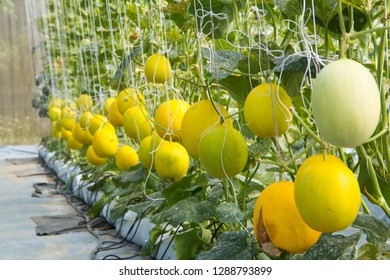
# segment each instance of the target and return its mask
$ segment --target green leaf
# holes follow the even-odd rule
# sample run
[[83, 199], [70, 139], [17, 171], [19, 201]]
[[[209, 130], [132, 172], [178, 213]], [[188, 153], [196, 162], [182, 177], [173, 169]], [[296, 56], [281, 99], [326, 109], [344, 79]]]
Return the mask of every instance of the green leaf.
[[188, 230], [179, 233], [175, 235], [174, 240], [174, 247], [177, 259], [182, 260], [191, 260], [195, 258], [200, 249], [210, 242], [211, 238], [211, 234], [210, 230], [205, 229], [202, 227], [195, 227]]
[[[390, 181], [387, 179], [381, 177], [378, 172], [372, 176], [376, 176], [373, 178], [371, 178], [371, 174], [367, 168], [368, 164], [366, 160], [362, 159], [360, 163], [360, 169], [358, 177], [359, 184], [361, 188], [361, 192], [367, 196], [373, 203], [377, 203], [369, 198], [372, 197], [379, 201], [384, 198], [387, 204], [390, 205]], [[382, 194], [378, 193], [377, 189], [375, 187], [372, 179], [374, 178], [378, 181]], [[373, 164], [375, 169], [379, 168], [374, 162]]]
[[203, 187], [196, 184], [194, 184], [194, 182], [197, 174], [193, 174], [183, 178], [183, 179], [178, 182], [173, 183], [163, 190], [162, 194], [165, 199], [168, 206], [171, 206], [183, 199], [195, 195], [196, 191], [202, 188]]
[[217, 205], [220, 203], [221, 197], [224, 193], [224, 187], [220, 180], [216, 179], [210, 182], [209, 183], [211, 188], [208, 192], [206, 196], [206, 200], [209, 201], [210, 201], [216, 205]]
[[165, 222], [169, 222], [173, 226], [177, 226], [183, 222], [196, 223], [200, 223], [207, 219], [211, 219], [214, 215], [216, 206], [216, 204], [211, 201], [203, 201], [197, 196], [193, 196], [179, 201], [171, 207], [162, 212], [155, 215], [151, 218], [153, 223], [159, 224]]
[[315, 245], [303, 254], [298, 254], [293, 256], [292, 259], [307, 260], [349, 260], [354, 259], [356, 251], [356, 245], [361, 237], [361, 232], [357, 232], [349, 236], [336, 235], [326, 234], [322, 234], [320, 238]]
[[277, 172], [270, 172], [268, 167], [270, 167], [269, 166], [261, 164], [259, 169], [256, 173], [253, 178], [265, 186], [267, 186], [275, 182], [276, 178], [277, 173], [278, 175], [279, 169], [277, 169]]
[[156, 225], [156, 226], [152, 228], [149, 232], [149, 239], [144, 245], [141, 249], [140, 254], [142, 256], [151, 256], [153, 252], [153, 250], [159, 247], [159, 241], [164, 233], [164, 227], [161, 225]]
[[208, 36], [214, 39], [218, 39], [224, 37], [226, 33], [231, 22], [235, 18], [235, 14], [234, 5], [236, 5], [239, 10], [246, 2], [246, 0], [212, 0], [214, 1], [206, 0], [199, 0], [195, 1], [191, 1], [191, 4], [189, 8], [190, 13], [199, 17], [199, 31]]
[[317, 72], [321, 69], [321, 65], [316, 63], [312, 58], [307, 58], [309, 57], [293, 54], [281, 59], [276, 60], [276, 65], [273, 69], [273, 72], [278, 73], [293, 72], [306, 74], [310, 71], [311, 76], [315, 78]]
[[226, 223], [237, 223], [243, 220], [244, 216], [244, 215], [235, 203], [231, 202], [227, 202], [221, 204], [217, 206], [216, 211], [217, 218], [219, 222]]
[[215, 46], [216, 50], [232, 50], [230, 51], [234, 50], [234, 48], [228, 41], [223, 38], [218, 38], [220, 39], [216, 39], [214, 43], [215, 43]]
[[321, 69], [320, 65], [316, 63], [316, 61], [310, 58], [304, 56], [294, 55], [290, 55], [285, 58], [277, 60], [276, 65], [272, 70], [278, 75], [281, 82], [282, 87], [287, 90], [290, 97], [300, 96], [298, 97], [301, 98], [301, 93], [303, 88], [305, 77], [309, 75], [314, 78], [316, 77], [316, 73]]
[[128, 208], [123, 205], [116, 205], [116, 207], [111, 208], [110, 213], [110, 219], [112, 220], [116, 220], [123, 217], [127, 209]]
[[[356, 31], [360, 31], [362, 30], [366, 27], [367, 23], [367, 17], [364, 13], [359, 10], [354, 10], [353, 15], [353, 29]], [[331, 32], [332, 32], [337, 34], [331, 34], [335, 39], [339, 39], [339, 34], [341, 34], [341, 32], [338, 13], [329, 21], [328, 27]], [[349, 9], [344, 7], [343, 11], [343, 15], [345, 26], [347, 31], [351, 30], [351, 26], [352, 24], [350, 20], [349, 13]], [[321, 24], [321, 21], [317, 23]]]
[[153, 244], [151, 240], [147, 240], [139, 252], [139, 255], [142, 256], [151, 256], [152, 254], [153, 248]]
[[[328, 25], [328, 24], [333, 17], [337, 14], [337, 0], [317, 0], [319, 1], [315, 1], [315, 6], [314, 4], [315, 10], [315, 15], [322, 21], [324, 25]], [[312, 2], [310, 1], [306, 1], [310, 3]]]
[[218, 238], [214, 247], [210, 250], [199, 253], [196, 259], [199, 260], [250, 260], [254, 259], [256, 255], [260, 253], [258, 247], [255, 243], [253, 237], [244, 230], [237, 232], [225, 232], [221, 234]]
[[88, 215], [92, 216], [93, 217], [98, 217], [100, 214], [102, 210], [106, 204], [107, 203], [107, 199], [106, 195], [103, 194], [99, 200], [95, 203], [93, 205], [88, 211]]
[[238, 64], [240, 60], [241, 60], [245, 57], [242, 53], [234, 51], [226, 50], [216, 50], [215, 52], [211, 52], [211, 50], [206, 48], [202, 48], [202, 54], [203, 58], [207, 60], [207, 64], [205, 68], [208, 72], [212, 74], [218, 81], [227, 77], [231, 74], [231, 70], [237, 69]]
[[182, 40], [182, 36], [177, 30], [172, 28], [173, 29], [170, 29], [167, 33], [166, 31], [166, 36], [167, 40], [171, 42], [180, 43]]
[[289, 17], [292, 17], [303, 14], [302, 13], [302, 12], [300, 0], [272, 0], [273, 3], [280, 9]]
[[367, 237], [367, 241], [374, 244], [386, 243], [386, 242], [390, 236], [390, 227], [386, 224], [373, 216], [365, 214], [359, 214], [355, 220], [352, 226], [355, 228], [360, 229], [365, 233]]
[[376, 2], [379, 2], [383, 0], [342, 0], [343, 2], [344, 3], [358, 9], [359, 10], [363, 12], [367, 12], [371, 11], [374, 6]]
[[260, 72], [261, 68], [266, 69], [267, 69], [269, 60], [266, 61], [267, 65], [263, 65], [265, 64], [263, 60], [261, 62], [261, 66], [263, 67], [260, 67], [259, 59], [259, 55], [256, 53], [252, 52], [247, 56], [246, 56], [239, 61], [237, 67], [241, 72], [245, 73], [256, 74]]
[[258, 137], [256, 140], [256, 142], [253, 142], [249, 147], [249, 151], [253, 153], [258, 156], [264, 156], [269, 153], [270, 149], [272, 145], [272, 140]]
[[175, 14], [181, 14], [187, 12], [190, 5], [190, 1], [188, 0], [176, 1], [178, 0], [166, 0], [167, 4], [163, 7], [163, 11], [164, 13]]
[[226, 88], [233, 99], [242, 104], [244, 104], [247, 96], [251, 90], [253, 88], [260, 84], [257, 80], [251, 79], [247, 76], [242, 75], [240, 76], [235, 76], [231, 75], [221, 80], [219, 80], [219, 84], [220, 84]]
[[361, 246], [358, 251], [358, 259], [369, 260], [374, 260], [378, 259], [379, 255], [379, 251], [377, 246], [374, 244], [370, 243], [366, 243]]
[[386, 244], [383, 244], [379, 246], [375, 244], [369, 243], [365, 243], [359, 248], [358, 253], [358, 259], [361, 260], [389, 260], [390, 258], [390, 246]]
[[143, 202], [137, 203], [127, 206], [127, 209], [132, 211], [140, 215], [142, 215], [146, 212], [153, 209], [159, 208], [164, 202], [164, 201], [161, 197], [161, 193], [159, 192], [155, 193], [148, 196], [150, 198]]
[[290, 97], [299, 96], [302, 90], [303, 83], [305, 78], [305, 74], [300, 72], [283, 72], [282, 76], [281, 77], [281, 85], [287, 92]]
[[187, 13], [175, 13], [170, 16], [170, 18], [174, 23], [175, 21], [176, 26], [185, 32], [196, 27], [196, 22], [194, 16]]
[[149, 23], [148, 18], [139, 7], [138, 8], [136, 3], [131, 3], [127, 2], [126, 5], [126, 14], [129, 19], [138, 24], [139, 24], [139, 27], [143, 30], [148, 30], [149, 28]]
[[145, 187], [148, 193], [151, 192], [156, 192], [161, 190], [161, 187], [163, 183], [162, 179], [159, 177], [154, 173], [153, 172], [149, 173], [149, 169], [148, 171], [143, 173], [143, 179], [142, 181], [144, 185], [145, 183]]
[[120, 183], [125, 184], [132, 183], [141, 182], [143, 178], [143, 170], [142, 168], [138, 168], [136, 171], [128, 172], [126, 172], [116, 177], [115, 180]]

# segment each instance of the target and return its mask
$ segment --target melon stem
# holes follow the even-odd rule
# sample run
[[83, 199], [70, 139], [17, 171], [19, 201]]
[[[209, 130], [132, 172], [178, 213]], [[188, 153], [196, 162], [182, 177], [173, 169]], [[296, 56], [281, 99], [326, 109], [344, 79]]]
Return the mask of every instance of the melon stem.
[[338, 0], [338, 12], [340, 28], [342, 33], [340, 40], [340, 46], [339, 57], [341, 58], [345, 58], [345, 49], [347, 37], [346, 27], [345, 26], [343, 14], [342, 4], [342, 0]]

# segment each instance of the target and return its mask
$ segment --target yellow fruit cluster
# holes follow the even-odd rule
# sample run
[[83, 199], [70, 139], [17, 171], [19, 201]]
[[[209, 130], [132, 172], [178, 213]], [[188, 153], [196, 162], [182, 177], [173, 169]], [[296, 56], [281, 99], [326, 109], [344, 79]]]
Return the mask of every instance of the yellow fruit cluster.
[[301, 253], [312, 247], [317, 241], [322, 233], [331, 233], [345, 229], [352, 224], [358, 214], [361, 199], [359, 185], [353, 172], [337, 157], [330, 155], [314, 155], [305, 160], [299, 169], [294, 182], [278, 182], [270, 185], [262, 191], [256, 202], [253, 215], [254, 233], [256, 239], [261, 247], [270, 240], [275, 247], [291, 253]]
[[[238, 175], [245, 167], [249, 156], [246, 141], [241, 133], [233, 127], [233, 122], [225, 108], [213, 100], [200, 100], [191, 105], [182, 99], [170, 98], [158, 105], [152, 117], [147, 108], [145, 98], [141, 92], [131, 87], [120, 91], [118, 95], [108, 97], [101, 108], [94, 102], [92, 97], [85, 93], [81, 94], [74, 104], [64, 102], [58, 98], [54, 98], [49, 105], [49, 116], [52, 123], [52, 135], [57, 138], [61, 137], [67, 140], [70, 148], [77, 150], [88, 144], [87, 160], [90, 164], [99, 165], [106, 163], [108, 158], [116, 156], [115, 162], [119, 170], [126, 170], [139, 162], [146, 168], [153, 170], [168, 182], [180, 181], [187, 173], [190, 162], [190, 156], [199, 160], [207, 173], [216, 178], [224, 178]], [[286, 92], [275, 84], [263, 84], [253, 89], [248, 96], [244, 108], [245, 119], [251, 131], [261, 137], [279, 136], [286, 131], [291, 121], [289, 110], [291, 102]], [[168, 59], [159, 53], [149, 56], [145, 63], [144, 73], [148, 82], [157, 84], [170, 82], [171, 67]], [[135, 145], [131, 146], [116, 135], [119, 129]]]

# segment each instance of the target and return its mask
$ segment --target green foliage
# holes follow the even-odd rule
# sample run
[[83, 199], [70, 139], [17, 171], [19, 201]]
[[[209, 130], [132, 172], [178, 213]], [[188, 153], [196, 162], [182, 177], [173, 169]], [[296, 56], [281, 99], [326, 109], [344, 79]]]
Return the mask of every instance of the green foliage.
[[356, 252], [355, 247], [361, 237], [361, 233], [356, 233], [349, 236], [322, 234], [319, 241], [311, 248], [303, 254], [294, 256], [293, 259], [308, 260], [349, 260], [354, 259]]
[[214, 215], [216, 207], [215, 201], [209, 200], [201, 200], [198, 194], [197, 196], [188, 197], [176, 203], [172, 206], [167, 209], [157, 214], [152, 217], [152, 222], [159, 224], [166, 222], [168, 222], [175, 227], [184, 222], [195, 223], [200, 223], [208, 219], [211, 219]]
[[358, 9], [363, 12], [368, 12], [372, 10], [375, 6], [376, 4], [380, 2], [380, 0], [343, 0], [344, 3]]
[[[389, 206], [390, 204], [390, 183], [388, 179], [384, 177], [383, 171], [381, 167], [374, 163], [369, 159], [365, 160], [362, 160], [360, 164], [360, 170], [358, 178], [360, 187], [361, 187], [361, 192], [367, 196], [372, 202], [381, 205], [380, 199], [384, 199]], [[374, 173], [372, 168], [370, 167], [375, 168], [380, 170], [382, 172]], [[380, 188], [378, 190], [378, 184]]]
[[230, 75], [225, 78], [219, 81], [219, 84], [225, 87], [228, 91], [232, 98], [239, 102], [239, 103], [244, 104], [246, 97], [249, 93], [251, 89], [259, 84], [260, 83], [256, 80], [252, 79], [248, 76], [240, 75], [241, 76]]
[[199, 1], [192, 2], [189, 9], [189, 12], [194, 15], [202, 14], [198, 19], [198, 26], [199, 31], [208, 36], [214, 39], [222, 38], [226, 35], [231, 19], [235, 17], [236, 13], [234, 6], [239, 8], [245, 5], [246, 0], [218, 0], [210, 2], [209, 0], [197, 0]]
[[[311, 248], [303, 254], [287, 256], [287, 258], [305, 260], [309, 259], [322, 260], [340, 260], [363, 259], [389, 259], [390, 246], [386, 244], [386, 242], [390, 235], [390, 227], [372, 216], [363, 214], [359, 214], [352, 226], [352, 229], [357, 229], [356, 232], [348, 236], [340, 235], [336, 233], [331, 235], [329, 234], [322, 234], [319, 241]], [[355, 248], [360, 243], [358, 250]], [[362, 243], [365, 238], [366, 242]]]
[[243, 54], [235, 51], [223, 50], [217, 50], [214, 52], [206, 48], [202, 50], [203, 57], [207, 62], [205, 69], [218, 81], [223, 79], [230, 75], [232, 70], [234, 71], [238, 67], [238, 63], [244, 58]]
[[316, 1], [315, 6], [315, 12], [316, 16], [320, 19], [325, 26], [328, 26], [329, 23], [334, 16], [336, 16], [337, 12], [337, 0], [322, 0], [320, 1]]
[[215, 213], [218, 220], [219, 221], [223, 223], [229, 224], [230, 223], [236, 223], [243, 220], [244, 216], [244, 215], [240, 210], [235, 203], [231, 202], [226, 202], [218, 205], [216, 209], [215, 208], [216, 213]]
[[205, 229], [204, 227], [195, 225], [196, 226], [184, 231], [183, 231], [175, 235], [174, 239], [174, 243], [175, 251], [177, 259], [181, 260], [190, 259], [194, 259], [201, 249], [207, 248], [207, 243], [208, 245], [211, 239], [211, 234], [210, 230]]
[[300, 15], [302, 12], [301, 4], [299, 0], [273, 0], [272, 2], [280, 9], [289, 17]]
[[14, 5], [11, 0], [1, 0], [0, 3], [0, 9], [2, 12], [10, 14], [14, 14], [15, 10], [14, 12]]
[[353, 227], [358, 228], [363, 230], [363, 231], [367, 236], [367, 241], [375, 243], [385, 243], [390, 233], [390, 227], [384, 223], [382, 221], [378, 220], [372, 216], [365, 214], [360, 214], [353, 224]]
[[252, 236], [245, 231], [240, 231], [238, 232], [226, 232], [220, 235], [215, 245], [211, 250], [202, 252], [197, 255], [197, 260], [205, 260], [209, 259], [214, 260], [232, 260], [236, 259], [243, 260], [249, 260], [254, 259], [257, 254], [259, 254], [259, 249], [256, 245], [254, 240]]

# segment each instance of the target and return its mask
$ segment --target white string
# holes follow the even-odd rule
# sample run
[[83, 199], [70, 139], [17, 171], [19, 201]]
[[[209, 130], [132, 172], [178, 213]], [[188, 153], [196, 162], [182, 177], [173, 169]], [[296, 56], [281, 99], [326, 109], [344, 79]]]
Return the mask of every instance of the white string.
[[55, 90], [55, 83], [54, 72], [53, 61], [52, 52], [53, 52], [50, 38], [54, 37], [53, 36], [50, 31], [48, 21], [48, 17], [50, 14], [49, 8], [44, 3], [45, 7], [43, 7], [45, 15], [44, 17], [43, 15], [44, 31], [45, 41], [44, 43], [46, 47], [45, 58], [47, 65], [48, 63], [49, 69], [49, 74], [51, 83], [50, 84], [51, 89], [51, 93], [53, 97], [59, 97], [59, 93]]

